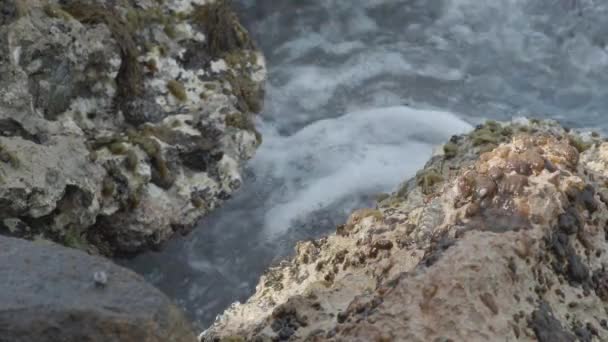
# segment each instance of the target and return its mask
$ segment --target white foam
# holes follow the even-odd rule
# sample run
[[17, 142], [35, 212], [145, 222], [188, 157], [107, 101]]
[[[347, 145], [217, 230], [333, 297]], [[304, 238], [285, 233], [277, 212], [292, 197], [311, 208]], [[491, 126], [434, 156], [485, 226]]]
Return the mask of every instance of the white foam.
[[320, 120], [287, 137], [277, 135], [271, 127], [262, 127], [265, 140], [252, 164], [256, 173], [278, 187], [266, 203], [265, 232], [272, 234], [285, 232], [295, 220], [304, 219], [314, 212], [363, 193], [392, 191], [402, 179], [413, 175], [429, 158], [435, 145], [445, 142], [451, 135], [468, 131], [472, 127], [452, 113], [427, 110], [419, 110], [401, 106], [355, 112], [333, 119]]

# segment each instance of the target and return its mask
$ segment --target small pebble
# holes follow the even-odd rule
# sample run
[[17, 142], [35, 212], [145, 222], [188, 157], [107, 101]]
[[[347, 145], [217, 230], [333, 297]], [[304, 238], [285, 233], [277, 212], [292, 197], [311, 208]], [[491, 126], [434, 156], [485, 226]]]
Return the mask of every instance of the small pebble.
[[100, 287], [104, 287], [107, 283], [108, 279], [107, 273], [103, 271], [96, 271], [93, 276], [94, 281], [96, 285]]

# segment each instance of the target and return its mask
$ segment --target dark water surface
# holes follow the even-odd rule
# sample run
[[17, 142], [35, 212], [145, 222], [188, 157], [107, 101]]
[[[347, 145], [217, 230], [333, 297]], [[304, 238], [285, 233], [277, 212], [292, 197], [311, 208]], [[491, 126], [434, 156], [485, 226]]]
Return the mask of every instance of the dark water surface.
[[507, 120], [521, 115], [556, 119], [568, 126], [608, 132], [608, 2], [597, 0], [338, 0], [235, 0], [243, 20], [266, 55], [269, 71], [266, 105], [257, 124], [264, 136], [264, 143], [246, 169], [245, 185], [225, 206], [201, 221], [197, 230], [185, 238], [174, 239], [162, 253], [148, 253], [126, 263], [179, 303], [202, 329], [228, 306], [251, 295], [263, 270], [291, 252], [296, 241], [327, 234], [354, 208], [371, 204], [376, 193], [389, 192], [423, 165], [434, 146], [485, 118]]

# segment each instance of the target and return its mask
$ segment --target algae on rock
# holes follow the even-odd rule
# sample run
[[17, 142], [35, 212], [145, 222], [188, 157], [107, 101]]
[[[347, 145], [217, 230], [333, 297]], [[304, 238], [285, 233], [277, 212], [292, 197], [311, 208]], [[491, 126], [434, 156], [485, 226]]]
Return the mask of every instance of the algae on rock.
[[[19, 219], [23, 224], [11, 225], [11, 232], [1, 227], [2, 233], [31, 238], [38, 236], [98, 253], [135, 253], [157, 246], [181, 231], [187, 231], [199, 218], [215, 208], [242, 183], [240, 165], [253, 156], [261, 138], [248, 116], [260, 110], [265, 76], [264, 60], [225, 1], [205, 1], [205, 5], [197, 7], [185, 0], [149, 1], [141, 8], [128, 1], [85, 0], [8, 2], [15, 7], [0, 17], [0, 30], [12, 38], [0, 41], [2, 51], [11, 52], [0, 56], [0, 128], [9, 133], [0, 140], [0, 221]], [[249, 120], [230, 126], [225, 123], [234, 121], [231, 113]], [[70, 210], [59, 208], [71, 201]], [[74, 197], [66, 197], [66, 192], [74, 190]], [[235, 56], [247, 57], [237, 63]], [[192, 93], [206, 96], [187, 96]], [[90, 200], [78, 201], [81, 196]]]

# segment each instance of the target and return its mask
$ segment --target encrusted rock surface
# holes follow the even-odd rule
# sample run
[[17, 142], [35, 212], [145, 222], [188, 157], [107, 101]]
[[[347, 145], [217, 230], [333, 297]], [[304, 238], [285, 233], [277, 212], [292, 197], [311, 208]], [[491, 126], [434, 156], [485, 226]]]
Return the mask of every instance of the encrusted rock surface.
[[241, 185], [239, 165], [252, 156], [261, 139], [252, 122], [252, 115], [261, 109], [265, 76], [264, 61], [225, 0], [3, 0], [0, 15], [0, 233], [29, 238], [44, 237], [68, 245], [106, 254], [138, 252], [158, 245], [176, 233], [187, 231], [197, 219], [216, 207]]
[[0, 342], [78, 342], [82, 341], [99, 342], [117, 341], [130, 342], [196, 342], [196, 337], [190, 324], [167, 297], [147, 283], [141, 276], [115, 265], [104, 258], [91, 256], [81, 251], [63, 247], [47, 241], [35, 242], [0, 236], [0, 304]]
[[554, 122], [518, 121], [507, 124], [489, 122], [467, 135], [452, 138], [415, 178], [403, 184], [401, 189], [374, 208], [355, 211], [344, 226], [326, 238], [298, 243], [294, 258], [270, 270], [262, 277], [255, 293], [246, 303], [232, 305], [200, 338], [204, 341], [220, 340], [401, 341], [607, 341], [608, 334], [608, 144], [595, 135], [581, 136], [567, 132]]

